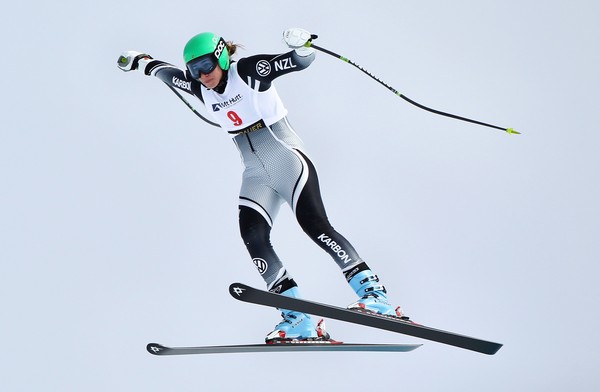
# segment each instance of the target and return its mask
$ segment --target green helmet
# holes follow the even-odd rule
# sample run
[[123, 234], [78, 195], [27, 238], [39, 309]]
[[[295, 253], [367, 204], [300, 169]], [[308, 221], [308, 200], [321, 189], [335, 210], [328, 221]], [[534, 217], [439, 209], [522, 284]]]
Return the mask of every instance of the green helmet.
[[192, 61], [202, 56], [211, 57], [217, 60], [220, 67], [224, 70], [228, 70], [230, 65], [230, 59], [225, 40], [221, 37], [209, 32], [204, 32], [192, 37], [187, 43], [184, 48], [183, 55], [186, 66]]

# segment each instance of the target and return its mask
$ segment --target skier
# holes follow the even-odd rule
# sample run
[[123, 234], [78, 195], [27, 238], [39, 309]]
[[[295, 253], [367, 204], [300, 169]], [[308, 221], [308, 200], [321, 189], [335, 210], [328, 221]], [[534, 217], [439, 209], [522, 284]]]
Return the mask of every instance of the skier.
[[[300, 298], [297, 284], [285, 268], [271, 245], [270, 232], [281, 205], [285, 202], [291, 207], [300, 226], [309, 237], [332, 257], [359, 298], [347, 308], [355, 310], [409, 319], [388, 302], [386, 289], [349, 242], [331, 226], [322, 202], [316, 170], [303, 145], [287, 118], [287, 112], [272, 82], [280, 76], [305, 69], [313, 62], [315, 55], [309, 43], [316, 37], [304, 29], [292, 28], [283, 32], [283, 40], [292, 51], [275, 55], [263, 54], [242, 58], [235, 62], [231, 57], [239, 46], [213, 33], [207, 32], [196, 35], [187, 42], [183, 52], [186, 71], [141, 52], [128, 51], [119, 56], [118, 65], [123, 71], [140, 70], [146, 75], [156, 76], [168, 85], [199, 98], [216, 122], [232, 137], [240, 153], [245, 166], [239, 198], [239, 226], [241, 236], [253, 261], [270, 291], [291, 297]], [[316, 325], [309, 315], [280, 308], [282, 319], [266, 337], [266, 343], [285, 342], [290, 340], [309, 341], [329, 340], [329, 336], [320, 322]]]

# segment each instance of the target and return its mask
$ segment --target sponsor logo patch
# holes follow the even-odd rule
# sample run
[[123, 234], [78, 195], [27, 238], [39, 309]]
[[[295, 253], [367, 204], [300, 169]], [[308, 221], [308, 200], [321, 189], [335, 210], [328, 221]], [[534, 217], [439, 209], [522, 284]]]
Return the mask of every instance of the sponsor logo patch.
[[266, 60], [260, 60], [256, 65], [256, 70], [259, 75], [264, 77], [269, 75], [271, 73], [272, 67], [271, 69], [271, 64]]
[[264, 259], [260, 258], [255, 258], [254, 257], [253, 262], [257, 268], [260, 274], [262, 275], [266, 272], [268, 267], [267, 263]]
[[349, 264], [352, 260], [346, 251], [336, 242], [330, 238], [330, 237], [323, 233], [317, 239], [328, 246], [337, 256], [344, 264]]
[[226, 101], [213, 104], [212, 105], [213, 112], [216, 112], [234, 105], [241, 101], [244, 97], [240, 94], [239, 94], [234, 97]]
[[191, 82], [182, 80], [174, 76], [172, 79], [172, 83], [177, 87], [186, 90], [191, 91]]

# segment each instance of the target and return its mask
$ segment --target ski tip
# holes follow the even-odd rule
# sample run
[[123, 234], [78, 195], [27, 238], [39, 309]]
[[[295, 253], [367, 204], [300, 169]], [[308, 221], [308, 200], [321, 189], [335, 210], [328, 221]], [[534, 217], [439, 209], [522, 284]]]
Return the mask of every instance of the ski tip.
[[151, 343], [147, 344], [146, 348], [149, 353], [155, 355], [160, 355], [161, 352], [167, 348], [162, 345], [157, 343]]
[[229, 292], [234, 298], [239, 299], [247, 288], [247, 286], [243, 284], [239, 283], [232, 283], [229, 287]]
[[505, 131], [509, 134], [521, 134], [521, 133], [517, 131], [512, 128], [507, 128]]

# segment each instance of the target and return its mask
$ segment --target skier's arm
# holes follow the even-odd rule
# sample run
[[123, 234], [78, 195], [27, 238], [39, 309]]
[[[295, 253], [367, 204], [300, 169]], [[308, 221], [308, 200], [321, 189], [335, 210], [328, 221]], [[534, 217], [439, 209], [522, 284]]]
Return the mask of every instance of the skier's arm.
[[132, 51], [126, 51], [119, 57], [118, 64], [119, 68], [125, 71], [138, 70], [149, 76], [154, 76], [160, 79], [169, 86], [173, 87], [190, 94], [195, 95], [201, 99], [200, 88], [199, 83], [188, 77], [188, 73], [178, 68], [173, 65], [160, 60], [153, 59], [150, 55], [144, 53]]
[[294, 51], [275, 55], [265, 54], [252, 56], [240, 59], [238, 62], [237, 71], [241, 78], [248, 83], [249, 79], [260, 82], [259, 91], [264, 91], [268, 89], [273, 81], [277, 78], [288, 73], [302, 70], [308, 67], [314, 59], [315, 55], [313, 54], [309, 56], [303, 57], [298, 56]]
[[305, 30], [297, 28], [293, 28], [285, 31], [283, 35], [283, 39], [287, 46], [295, 50], [281, 54], [273, 55], [262, 54], [240, 59], [238, 63], [238, 74], [248, 83], [260, 82], [259, 91], [265, 91], [270, 87], [273, 80], [288, 73], [302, 70], [307, 68], [315, 59], [314, 49], [304, 46], [314, 37]]

